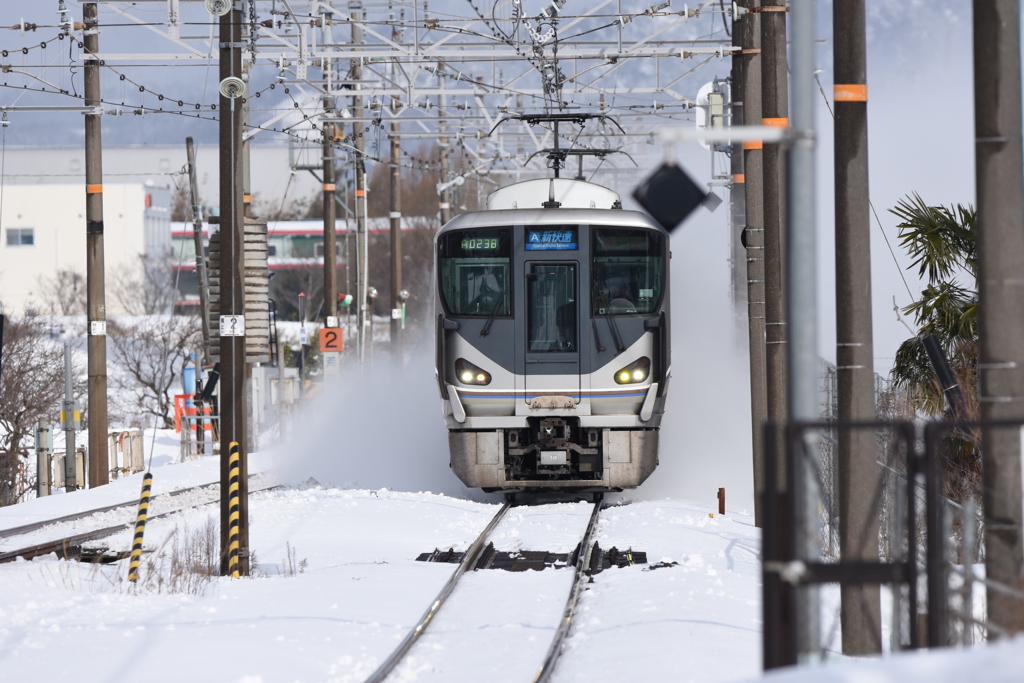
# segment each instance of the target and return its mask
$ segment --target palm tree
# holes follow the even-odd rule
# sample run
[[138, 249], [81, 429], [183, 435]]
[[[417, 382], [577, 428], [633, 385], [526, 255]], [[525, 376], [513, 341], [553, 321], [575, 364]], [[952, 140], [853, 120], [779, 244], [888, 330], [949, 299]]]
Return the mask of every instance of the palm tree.
[[[891, 374], [894, 386], [907, 390], [917, 411], [926, 415], [953, 417], [921, 341], [923, 337], [934, 334], [939, 340], [963, 393], [958, 419], [978, 420], [977, 368], [978, 358], [977, 327], [977, 256], [974, 209], [970, 206], [929, 206], [915, 193], [903, 199], [890, 211], [903, 221], [898, 224], [900, 244], [913, 259], [912, 266], [927, 283], [919, 299], [902, 309], [905, 314], [912, 315], [918, 328], [918, 335], [903, 342], [898, 349]], [[950, 482], [946, 492], [961, 501], [980, 483], [980, 456], [976, 434], [960, 432], [947, 442], [948, 466], [961, 475]]]

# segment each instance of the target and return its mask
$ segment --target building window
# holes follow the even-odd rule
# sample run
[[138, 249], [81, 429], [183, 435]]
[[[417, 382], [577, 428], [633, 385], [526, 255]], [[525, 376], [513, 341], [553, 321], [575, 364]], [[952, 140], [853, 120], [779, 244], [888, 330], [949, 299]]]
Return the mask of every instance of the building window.
[[29, 246], [34, 246], [34, 228], [8, 228], [6, 231], [6, 244], [8, 247]]

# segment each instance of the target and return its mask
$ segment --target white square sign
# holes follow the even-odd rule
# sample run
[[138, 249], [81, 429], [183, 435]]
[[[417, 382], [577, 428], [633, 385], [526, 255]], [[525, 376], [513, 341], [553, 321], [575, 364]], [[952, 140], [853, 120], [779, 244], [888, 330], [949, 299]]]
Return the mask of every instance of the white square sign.
[[245, 337], [245, 320], [244, 315], [222, 315], [219, 319], [219, 332], [222, 337], [230, 336]]

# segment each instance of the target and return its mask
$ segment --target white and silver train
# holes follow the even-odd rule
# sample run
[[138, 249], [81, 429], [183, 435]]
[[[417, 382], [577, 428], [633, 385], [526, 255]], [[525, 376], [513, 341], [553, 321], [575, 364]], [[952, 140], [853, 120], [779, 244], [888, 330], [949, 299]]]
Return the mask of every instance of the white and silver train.
[[621, 209], [619, 195], [604, 187], [578, 179], [551, 178], [519, 182], [490, 194], [485, 211], [462, 214], [443, 226], [435, 238], [436, 372], [449, 439], [452, 470], [466, 486], [508, 491], [553, 490], [603, 491], [639, 486], [657, 467], [659, 432], [671, 373], [669, 301], [669, 234], [645, 214]]

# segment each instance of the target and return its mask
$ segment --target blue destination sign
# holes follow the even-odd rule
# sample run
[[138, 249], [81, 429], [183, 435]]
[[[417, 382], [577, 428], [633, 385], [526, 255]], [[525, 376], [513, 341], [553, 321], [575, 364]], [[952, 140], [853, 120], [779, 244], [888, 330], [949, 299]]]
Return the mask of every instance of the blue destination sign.
[[528, 230], [525, 248], [527, 250], [577, 250], [578, 246], [574, 229], [545, 229], [543, 230]]

